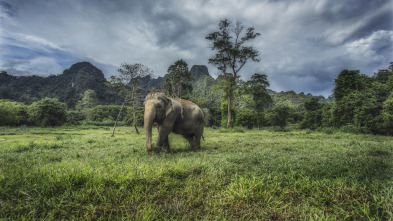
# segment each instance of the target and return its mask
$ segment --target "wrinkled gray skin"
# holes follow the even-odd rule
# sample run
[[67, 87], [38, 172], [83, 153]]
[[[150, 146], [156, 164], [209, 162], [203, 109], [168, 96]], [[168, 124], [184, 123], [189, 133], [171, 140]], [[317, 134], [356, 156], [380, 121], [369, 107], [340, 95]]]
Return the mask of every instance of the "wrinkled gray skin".
[[158, 126], [158, 134], [156, 143], [156, 147], [170, 149], [168, 137], [169, 133], [172, 132], [182, 135], [190, 144], [192, 148], [200, 148], [200, 140], [203, 133], [204, 125], [204, 115], [201, 109], [195, 104], [187, 100], [174, 99], [166, 97], [164, 93], [152, 92], [146, 96], [145, 103], [144, 122], [146, 137], [146, 147], [148, 151], [152, 151], [152, 127], [154, 122], [156, 122]]

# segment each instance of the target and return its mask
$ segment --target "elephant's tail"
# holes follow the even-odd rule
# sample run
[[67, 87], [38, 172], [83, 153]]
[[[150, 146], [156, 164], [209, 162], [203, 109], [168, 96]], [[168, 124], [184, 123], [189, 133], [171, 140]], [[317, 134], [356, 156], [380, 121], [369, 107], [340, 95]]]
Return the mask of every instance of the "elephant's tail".
[[202, 138], [204, 142], [205, 140], [205, 139], [202, 133]]

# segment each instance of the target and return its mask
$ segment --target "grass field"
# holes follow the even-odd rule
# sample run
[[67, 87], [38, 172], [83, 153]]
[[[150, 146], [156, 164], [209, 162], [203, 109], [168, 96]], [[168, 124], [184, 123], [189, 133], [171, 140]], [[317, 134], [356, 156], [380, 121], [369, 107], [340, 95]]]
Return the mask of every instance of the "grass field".
[[293, 220], [393, 220], [393, 137], [348, 134], [336, 132], [328, 134], [303, 130], [294, 130], [287, 132], [277, 132], [270, 130], [229, 131], [206, 128], [201, 150], [191, 150], [187, 142], [179, 136], [171, 135], [172, 152], [162, 151], [147, 152], [145, 148], [145, 134], [136, 135], [131, 127], [119, 127], [115, 136], [111, 138], [111, 127], [83, 126], [69, 127], [41, 128], [20, 127], [16, 128], [0, 127], [0, 219], [31, 219], [118, 220], [122, 219], [149, 220]]

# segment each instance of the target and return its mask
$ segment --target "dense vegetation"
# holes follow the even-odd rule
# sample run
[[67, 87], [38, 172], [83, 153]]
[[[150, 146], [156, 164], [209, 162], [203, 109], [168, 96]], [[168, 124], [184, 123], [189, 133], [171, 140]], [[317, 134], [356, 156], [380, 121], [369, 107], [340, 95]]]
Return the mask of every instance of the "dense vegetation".
[[[238, 80], [239, 86], [235, 92], [234, 105], [232, 109], [232, 125], [250, 128], [261, 126], [278, 126], [282, 128], [289, 123], [298, 124], [302, 128], [314, 129], [333, 128], [344, 128], [348, 131], [359, 133], [367, 133], [393, 135], [393, 64], [387, 69], [379, 70], [374, 76], [369, 77], [356, 70], [343, 70], [335, 80], [335, 87], [332, 96], [327, 99], [321, 96], [314, 96], [302, 93], [298, 94], [292, 91], [279, 93], [266, 89], [268, 78], [263, 81], [261, 89], [256, 88], [255, 79], [246, 82]], [[61, 115], [60, 119], [53, 122], [43, 123], [33, 115], [32, 108], [49, 99], [45, 98], [20, 102], [9, 100], [0, 100], [0, 125], [37, 125], [44, 126], [66, 124], [78, 124], [83, 121], [102, 125], [102, 121], [109, 124], [118, 117], [120, 105], [125, 99], [111, 87], [109, 81], [94, 83], [103, 85], [94, 87], [97, 91], [89, 88], [77, 95], [73, 96], [71, 100], [64, 100], [64, 96], [59, 96], [56, 105], [61, 109], [67, 109], [65, 118]], [[181, 90], [185, 93], [181, 97], [189, 99], [196, 103], [204, 110], [206, 117], [206, 126], [218, 127], [227, 125], [228, 106], [220, 84], [225, 78], [213, 78], [200, 66], [192, 72], [192, 77], [186, 77], [191, 84]], [[153, 90], [164, 90], [177, 85], [169, 85], [171, 75], [167, 74], [161, 83], [152, 88], [143, 88], [151, 80], [150, 76], [140, 78], [140, 95], [134, 105], [129, 105], [125, 112], [121, 114], [119, 119], [121, 123], [130, 123], [130, 112], [136, 105], [135, 124], [142, 127], [143, 111], [142, 106], [144, 95]], [[90, 69], [86, 65], [95, 70], [90, 63], [79, 63], [75, 65], [84, 70]], [[81, 73], [74, 65], [70, 70]], [[264, 90], [270, 97], [262, 96]], [[204, 71], [200, 73], [195, 72], [198, 68]], [[267, 75], [255, 74], [261, 78]], [[51, 97], [57, 97], [57, 93], [53, 93]], [[37, 92], [36, 94], [44, 94], [47, 92]], [[166, 81], [168, 86], [163, 87]], [[70, 107], [71, 102], [76, 104]], [[3, 77], [9, 75], [2, 73]], [[63, 105], [62, 103], [68, 104], [68, 107]], [[57, 119], [55, 114], [52, 119]], [[64, 73], [70, 73], [67, 69]], [[2, 93], [3, 99], [6, 94]], [[11, 86], [18, 84], [14, 82]], [[44, 91], [46, 87], [42, 87]]]
[[335, 80], [334, 97], [336, 102], [328, 104], [320, 104], [316, 98], [310, 100], [305, 103], [306, 113], [304, 119], [301, 123], [301, 127], [313, 129], [323, 127], [347, 127], [356, 132], [379, 134], [393, 135], [393, 82], [393, 62], [388, 69], [380, 70], [372, 77], [361, 74], [356, 70], [344, 70], [339, 74]]
[[145, 135], [133, 133], [131, 127], [119, 127], [115, 137], [111, 137], [111, 127], [85, 126], [62, 127], [53, 128], [0, 127], [0, 218], [15, 220], [55, 219], [88, 220], [118, 220], [122, 219], [141, 220], [268, 220], [387, 220], [393, 219], [393, 184], [392, 139], [386, 136], [362, 135], [334, 132], [325, 133], [291, 129], [287, 132], [264, 130], [246, 130], [206, 129], [202, 149], [197, 151], [191, 150], [187, 142], [179, 136], [171, 135], [172, 152], [146, 152], [145, 147]]

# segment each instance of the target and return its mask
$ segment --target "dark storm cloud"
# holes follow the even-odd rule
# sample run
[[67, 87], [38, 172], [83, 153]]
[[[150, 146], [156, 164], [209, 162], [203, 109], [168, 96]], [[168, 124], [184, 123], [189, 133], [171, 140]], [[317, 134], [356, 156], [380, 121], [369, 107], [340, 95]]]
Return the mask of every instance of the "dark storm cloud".
[[107, 76], [114, 74], [117, 67], [123, 62], [133, 63], [140, 62], [151, 68], [158, 77], [164, 75], [168, 67], [178, 59], [184, 59], [191, 66], [195, 64], [206, 64], [211, 74], [218, 73], [216, 68], [207, 64], [208, 59], [213, 53], [208, 47], [209, 42], [204, 38], [207, 34], [217, 29], [218, 22], [224, 18], [241, 21], [247, 27], [251, 26], [261, 33], [261, 37], [253, 42], [254, 47], [261, 52], [261, 63], [250, 63], [244, 66], [241, 75], [246, 80], [255, 72], [268, 73], [272, 89], [329, 95], [333, 87], [334, 79], [342, 69], [358, 69], [363, 73], [371, 75], [376, 70], [387, 67], [392, 60], [393, 28], [393, 0], [322, 0], [266, 1], [248, 0], [242, 1], [216, 0], [194, 1], [170, 0], [135, 0], [129, 1], [115, 0], [111, 1], [101, 0], [84, 1], [74, 0], [31, 1], [25, 0], [0, 1], [1, 14], [0, 39], [0, 70], [14, 63], [11, 69], [22, 71], [45, 72], [65, 69], [74, 61], [87, 60], [101, 68]]
[[15, 15], [17, 12], [16, 10], [13, 6], [6, 2], [2, 1], [0, 1], [0, 6], [2, 9], [2, 14], [4, 15], [11, 16], [11, 17]]

